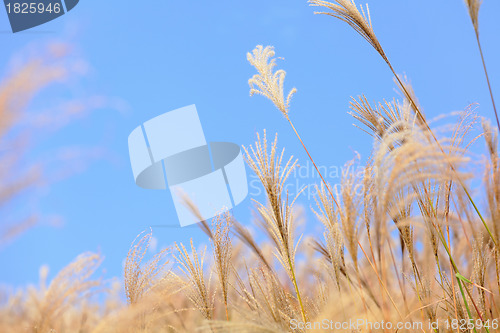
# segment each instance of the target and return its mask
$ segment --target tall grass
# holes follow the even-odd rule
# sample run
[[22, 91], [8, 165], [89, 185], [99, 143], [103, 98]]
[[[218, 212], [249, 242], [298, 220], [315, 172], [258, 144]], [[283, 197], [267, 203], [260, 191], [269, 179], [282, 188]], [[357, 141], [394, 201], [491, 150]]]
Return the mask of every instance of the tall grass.
[[[321, 173], [292, 120], [291, 98], [298, 91], [294, 88], [286, 95], [284, 87], [286, 72], [277, 68], [274, 48], [258, 46], [246, 56], [257, 72], [249, 81], [251, 95], [258, 94], [270, 100], [283, 115], [322, 178], [310, 207], [317, 219], [306, 222], [323, 226], [322, 234], [298, 235], [296, 229], [300, 214], [285, 187], [297, 161], [279, 147], [277, 136], [269, 143], [267, 133], [258, 134], [255, 144], [244, 148], [247, 163], [262, 183], [266, 198], [261, 202], [254, 199], [255, 223], [264, 233], [259, 238], [228, 213], [219, 214], [210, 225], [206, 220], [200, 224], [211, 245], [209, 249], [201, 249], [191, 241], [188, 245], [180, 243], [161, 251], [148, 262], [143, 264], [152, 233], [140, 234], [133, 243], [125, 262], [124, 278], [127, 303], [116, 300], [116, 289], [106, 292], [107, 302], [96, 302], [82, 296], [97, 285], [89, 277], [99, 262], [98, 257], [88, 255], [78, 259], [55, 278], [49, 287], [31, 288], [5, 299], [0, 314], [0, 331], [71, 332], [271, 332], [308, 331], [301, 323], [311, 323], [315, 331], [327, 331], [324, 320], [333, 325], [363, 320], [375, 323], [407, 323], [411, 328], [361, 326], [359, 332], [499, 332], [500, 276], [499, 248], [500, 230], [500, 163], [497, 129], [470, 107], [450, 118], [448, 126], [434, 127], [423, 112], [414, 91], [405, 78], [397, 74], [374, 32], [368, 7], [357, 7], [352, 1], [342, 0], [331, 2], [311, 0], [312, 6], [325, 8], [327, 14], [347, 23], [375, 48], [394, 75], [397, 86], [403, 93], [403, 99], [372, 103], [363, 95], [350, 100], [350, 112], [361, 129], [373, 137], [373, 151], [364, 164], [359, 157], [346, 163], [340, 187], [329, 184]], [[472, 144], [484, 145], [486, 154], [479, 174], [469, 151]], [[479, 2], [467, 1], [477, 38]], [[472, 195], [471, 184], [481, 182]]]
[[[65, 70], [57, 60], [32, 60], [21, 68], [4, 79], [0, 87], [0, 142], [1, 146], [0, 153], [0, 201], [7, 206], [12, 201], [18, 198], [40, 183], [42, 176], [42, 163], [33, 163], [27, 167], [23, 162], [24, 156], [30, 147], [30, 133], [36, 130], [36, 126], [24, 126], [27, 114], [26, 108], [28, 104], [40, 90], [53, 83], [61, 80], [66, 74]], [[10, 221], [2, 220], [0, 227], [0, 249], [39, 221], [39, 217], [34, 214], [29, 214]], [[8, 210], [6, 215], [13, 215]]]

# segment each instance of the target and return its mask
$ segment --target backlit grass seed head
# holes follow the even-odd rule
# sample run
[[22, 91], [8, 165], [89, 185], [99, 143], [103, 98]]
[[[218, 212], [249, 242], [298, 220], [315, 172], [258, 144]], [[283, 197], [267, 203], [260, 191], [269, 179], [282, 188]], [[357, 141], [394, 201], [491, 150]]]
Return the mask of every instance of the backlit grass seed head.
[[152, 236], [152, 230], [149, 231], [151, 232], [139, 234], [132, 244], [126, 258], [124, 270], [124, 280], [127, 299], [130, 304], [133, 304], [139, 301], [142, 296], [156, 286], [159, 281], [158, 277], [162, 276], [164, 267], [168, 264], [168, 260], [165, 259], [168, 249], [164, 249], [155, 254], [153, 258], [146, 263], [142, 264], [143, 259], [147, 252], [151, 242]]
[[359, 10], [353, 0], [336, 0], [334, 3], [320, 0], [310, 0], [309, 2], [311, 6], [325, 7], [331, 10], [330, 12], [315, 12], [315, 14], [323, 14], [331, 16], [345, 22], [350, 26], [368, 42], [379, 54], [384, 60], [391, 70], [395, 77], [400, 88], [417, 115], [421, 124], [428, 127], [426, 120], [417, 103], [412, 92], [408, 90], [407, 83], [403, 82], [402, 78], [397, 75], [391, 63], [385, 53], [373, 30], [368, 5], [366, 7], [366, 12], [362, 5]]
[[72, 262], [61, 270], [55, 277], [47, 288], [43, 297], [37, 301], [37, 315], [34, 323], [32, 323], [34, 332], [48, 332], [58, 318], [60, 319], [71, 304], [75, 304], [77, 300], [87, 298], [91, 290], [100, 286], [101, 281], [90, 279], [100, 265], [103, 259], [100, 255], [89, 252], [80, 255]]
[[212, 243], [214, 258], [214, 262], [220, 284], [223, 301], [225, 305], [227, 319], [229, 320], [227, 309], [228, 300], [229, 278], [231, 265], [232, 247], [231, 239], [229, 234], [232, 223], [232, 218], [228, 212], [217, 215], [213, 222], [213, 230], [214, 228]]
[[344, 239], [348, 250], [352, 258], [356, 270], [358, 266], [358, 241], [359, 237], [358, 216], [358, 207], [360, 206], [360, 202], [355, 192], [355, 185], [357, 181], [355, 174], [354, 167], [353, 169], [354, 159], [346, 164], [346, 170], [349, 170], [341, 177], [341, 190], [338, 195], [342, 200], [341, 210], [340, 211], [341, 227], [344, 234]]
[[296, 166], [297, 160], [293, 161], [293, 156], [290, 157], [284, 165], [282, 165], [284, 152], [284, 148], [279, 154], [277, 151], [277, 134], [269, 152], [268, 145], [265, 129], [262, 139], [258, 133], [255, 147], [251, 146], [249, 148], [243, 147], [245, 154], [245, 158], [248, 164], [258, 177], [266, 192], [268, 200], [274, 211], [279, 212], [282, 201], [282, 195], [285, 183], [290, 174]]
[[271, 100], [284, 116], [288, 118], [289, 104], [293, 95], [297, 91], [295, 87], [288, 93], [286, 101], [284, 95], [284, 80], [287, 73], [283, 70], [274, 71], [276, 64], [276, 58], [272, 58], [275, 54], [273, 46], [266, 46], [265, 49], [262, 45], [258, 45], [251, 53], [247, 53], [247, 59], [251, 65], [255, 67], [258, 72], [248, 81], [250, 88], [250, 95], [259, 94], [264, 96]]
[[[475, 283], [483, 288], [485, 287], [487, 270], [489, 262], [491, 256], [488, 247], [480, 240], [474, 240], [474, 242], [472, 245], [472, 256], [473, 266], [471, 280]], [[484, 289], [478, 288], [479, 304], [480, 302], [481, 312], [484, 314], [486, 311], [486, 306], [485, 293]]]
[[478, 25], [479, 23], [478, 19], [480, 7], [482, 3], [482, 0], [465, 0], [466, 6], [467, 4], [469, 14], [476, 33], [478, 33], [479, 29]]
[[373, 107], [368, 101], [366, 97], [363, 94], [356, 99], [352, 98], [350, 105], [351, 112], [349, 114], [367, 128], [365, 129], [357, 125], [354, 125], [378, 140], [382, 140], [386, 135], [396, 133], [402, 133], [407, 132], [414, 127], [415, 116], [411, 113], [411, 109], [408, 104], [401, 105], [398, 101], [394, 100], [391, 102], [384, 101], [384, 103], [379, 103], [378, 106]]
[[381, 45], [378, 40], [373, 30], [368, 4], [366, 7], [366, 12], [362, 5], [358, 10], [354, 0], [337, 0], [333, 2], [318, 0], [310, 0], [309, 2], [311, 6], [324, 7], [331, 10], [330, 12], [315, 12], [315, 14], [325, 14], [339, 19], [345, 22], [350, 26], [368, 42], [383, 58], [387, 63], [388, 60]]
[[244, 147], [247, 162], [252, 169], [258, 176], [267, 194], [268, 206], [257, 203], [258, 210], [264, 220], [263, 224], [266, 229], [279, 248], [284, 247], [280, 253], [285, 253], [292, 254], [294, 245], [290, 243], [291, 234], [293, 229], [290, 224], [291, 222], [291, 206], [294, 204], [288, 204], [288, 196], [286, 193], [286, 199], [283, 198], [284, 186], [287, 179], [295, 167], [297, 160], [293, 161], [293, 157], [290, 157], [284, 165], [282, 165], [284, 148], [279, 155], [277, 152], [277, 136], [276, 136], [269, 153], [268, 148], [266, 133], [265, 130], [262, 138], [257, 134], [258, 139], [255, 144], [255, 148], [252, 146], [248, 149]]
[[190, 244], [191, 248], [191, 255], [182, 243], [179, 246], [176, 242], [175, 247], [177, 252], [174, 256], [179, 265], [179, 269], [183, 272], [187, 281], [179, 276], [179, 280], [189, 289], [188, 297], [206, 320], [211, 320], [213, 317], [214, 298], [210, 291], [210, 281], [206, 281], [204, 270], [204, 258], [205, 254], [204, 250], [200, 255], [197, 251], [191, 238]]
[[498, 151], [498, 136], [496, 130], [491, 125], [489, 121], [483, 120], [482, 124], [484, 133], [484, 137], [489, 158], [485, 163], [484, 177], [483, 180], [486, 188], [487, 198], [491, 219], [493, 222], [493, 228], [497, 238], [500, 237], [500, 161], [500, 157]]
[[498, 154], [498, 136], [495, 129], [491, 126], [490, 122], [483, 119], [482, 121], [482, 125], [484, 133], [485, 140], [487, 145], [488, 153], [489, 153], [492, 160], [494, 160], [499, 157]]
[[[278, 278], [274, 273], [264, 269], [248, 269], [248, 288], [243, 286], [243, 298], [251, 311], [246, 310], [242, 314], [249, 322], [266, 323], [269, 332], [286, 331], [289, 326], [290, 320], [297, 317], [297, 315], [292, 305], [293, 296], [289, 292], [281, 283]], [[252, 332], [262, 332], [258, 330], [249, 330]]]
[[337, 213], [334, 205], [323, 184], [320, 187], [316, 186], [317, 195], [315, 198], [317, 209], [311, 209], [316, 216], [323, 224], [326, 230], [324, 233], [325, 245], [321, 247], [324, 251], [321, 251], [327, 260], [332, 266], [332, 275], [336, 283], [338, 288], [340, 288], [340, 270], [345, 267], [344, 252], [344, 241], [339, 224]]
[[[360, 126], [374, 138], [371, 153], [362, 172], [350, 162], [335, 176], [339, 185], [330, 187], [309, 155], [322, 181], [313, 193], [317, 205], [312, 209], [321, 223], [308, 220], [306, 241], [302, 242], [295, 227], [301, 217], [287, 191], [287, 179], [294, 167], [294, 159], [285, 157], [275, 140], [268, 143], [264, 132], [253, 145], [245, 149], [245, 158], [263, 184], [265, 201], [256, 203], [256, 219], [251, 222], [263, 227], [263, 237], [254, 236], [230, 215], [220, 215], [211, 221], [200, 221], [211, 250], [208, 261], [204, 262], [204, 252], [192, 243], [177, 243], [172, 254], [174, 267], [154, 277], [163, 261], [153, 261], [145, 265], [145, 252], [151, 236], [146, 230], [132, 245], [125, 263], [125, 300], [120, 289], [109, 290], [107, 281], [90, 278], [102, 259], [98, 254], [85, 254], [63, 269], [49, 285], [45, 283], [47, 271], [42, 268], [39, 287], [32, 286], [14, 293], [0, 287], [0, 332], [142, 332], [306, 332], [307, 328], [292, 329], [292, 319], [303, 323], [320, 321], [326, 318], [335, 322], [354, 320], [415, 323], [454, 321], [486, 325], [476, 331], [494, 333], [493, 322], [499, 317], [498, 296], [500, 281], [500, 199], [500, 164], [497, 129], [484, 121], [482, 131], [475, 134], [478, 117], [467, 110], [444, 128], [431, 129], [406, 78], [397, 75], [389, 64], [403, 95], [402, 101], [371, 103], [363, 96], [352, 100], [351, 109]], [[283, 92], [285, 73], [276, 69], [273, 48], [260, 46], [248, 55], [250, 63], [258, 69], [250, 82], [251, 94], [258, 93], [271, 99], [290, 124], [307, 153], [307, 149], [288, 116], [290, 99]], [[25, 85], [35, 71], [31, 70], [22, 73], [21, 87], [10, 80], [0, 93], [0, 116], [4, 115], [0, 130], [6, 148], [15, 114], [6, 109], [10, 104], [18, 110], [38, 79]], [[326, 7], [335, 16], [350, 24], [383, 54], [373, 33], [367, 8], [360, 9], [350, 0], [328, 2], [316, 0], [311, 5]], [[5, 193], [10, 192], [11, 168], [17, 158], [6, 156], [0, 166], [1, 203], [6, 206]], [[477, 162], [477, 152], [468, 152], [468, 147], [479, 138], [485, 140], [486, 158]], [[480, 1], [468, 1], [473, 19], [476, 23]], [[184, 203], [195, 216], [201, 216], [199, 209], [186, 196]], [[441, 327], [435, 333], [470, 332], [474, 329], [445, 329]], [[482, 203], [476, 206], [468, 189], [469, 183], [475, 187], [471, 193]], [[483, 169], [483, 183], [479, 182], [477, 168]], [[334, 157], [335, 151], [328, 146], [324, 152]], [[380, 331], [367, 328], [364, 332]]]
[[266, 133], [264, 130], [264, 135], [262, 141], [259, 135], [255, 147], [251, 146], [249, 150], [243, 147], [245, 152], [245, 158], [250, 166], [259, 178], [267, 194], [267, 206], [255, 201], [257, 209], [262, 219], [262, 226], [276, 246], [276, 257], [286, 271], [295, 288], [300, 307], [303, 321], [307, 318], [300, 294], [295, 273], [295, 256], [300, 239], [295, 245], [294, 236], [294, 219], [293, 206], [295, 201], [302, 191], [300, 191], [290, 203], [288, 196], [288, 192], [284, 190], [284, 184], [297, 163], [297, 160], [293, 161], [293, 157], [290, 157], [284, 166], [282, 165], [284, 150], [277, 154], [277, 135], [268, 153]]

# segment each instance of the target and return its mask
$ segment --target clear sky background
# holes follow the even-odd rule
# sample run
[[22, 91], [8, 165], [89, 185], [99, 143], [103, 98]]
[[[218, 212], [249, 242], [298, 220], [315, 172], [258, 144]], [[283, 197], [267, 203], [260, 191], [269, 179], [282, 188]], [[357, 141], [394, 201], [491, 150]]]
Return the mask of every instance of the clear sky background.
[[[71, 12], [53, 21], [25, 32], [11, 34], [4, 8], [0, 8], [0, 72], [2, 77], [10, 72], [13, 59], [55, 40], [71, 43], [75, 55], [89, 63], [89, 70], [82, 79], [53, 87], [41, 93], [30, 106], [34, 109], [50, 107], [57, 100], [103, 96], [115, 102], [98, 109], [53, 134], [44, 136], [32, 157], [49, 156], [64, 146], [102, 150], [102, 156], [93, 158], [83, 171], [37, 191], [40, 201], [35, 204], [18, 201], [17, 209], [35, 210], [44, 216], [59, 215], [64, 219], [62, 225], [56, 228], [43, 221], [0, 251], [0, 283], [17, 286], [37, 282], [39, 266], [50, 265], [51, 276], [83, 251], [98, 251], [106, 257], [101, 269], [105, 277], [121, 276], [123, 260], [135, 235], [151, 225], [178, 223], [169, 191], [143, 190], [135, 185], [129, 163], [127, 137], [136, 126], [162, 113], [195, 103], [208, 141], [228, 141], [247, 146], [254, 142], [256, 132], [266, 129], [271, 133], [279, 132], [279, 144], [306, 166], [307, 157], [283, 117], [269, 101], [259, 96], [250, 98], [247, 80], [255, 73], [246, 60], [246, 53], [259, 44], [275, 46], [277, 55], [286, 58], [277, 64], [287, 71], [286, 90], [297, 86], [298, 92], [292, 102], [291, 117], [318, 164], [333, 170], [354, 157], [357, 150], [365, 160], [372, 146], [371, 138], [353, 126], [353, 119], [347, 114], [350, 97], [363, 93], [373, 102], [397, 97], [391, 74], [383, 61], [367, 43], [344, 23], [330, 17], [313, 15], [314, 9], [301, 0], [211, 1], [82, 1]], [[480, 103], [479, 113], [493, 119], [493, 113], [471, 24], [462, 0], [422, 1], [394, 0], [374, 1], [369, 2], [375, 32], [397, 71], [408, 76], [429, 118], [463, 109], [472, 102]], [[500, 102], [500, 1], [484, 0], [480, 15], [481, 38], [494, 90]], [[166, 228], [154, 227], [158, 248], [193, 238], [199, 244], [207, 240], [197, 228]], [[251, 225], [251, 197], [262, 198], [252, 194], [234, 211], [236, 219]], [[301, 184], [317, 182], [310, 170], [309, 177], [302, 177]], [[307, 209], [312, 202], [302, 197], [301, 202]], [[330, 177], [331, 183], [339, 183], [339, 178]]]

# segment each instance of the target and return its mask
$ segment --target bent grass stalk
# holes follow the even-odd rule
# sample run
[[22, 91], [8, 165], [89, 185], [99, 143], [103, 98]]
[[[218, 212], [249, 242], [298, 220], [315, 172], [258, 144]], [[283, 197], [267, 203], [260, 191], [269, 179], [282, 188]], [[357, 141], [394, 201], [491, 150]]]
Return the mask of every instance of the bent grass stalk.
[[285, 115], [286, 118], [293, 130], [297, 137], [312, 163], [326, 188], [337, 207], [337, 208], [340, 212], [340, 206], [338, 202], [332, 192], [329, 185], [327, 183], [323, 177], [316, 164], [305, 145], [303, 141], [292, 122], [288, 115]]
[[496, 106], [489, 77], [485, 61], [481, 45], [479, 38], [479, 36], [476, 32], [476, 36], [477, 44], [479, 49], [483, 67], [485, 74], [489, 91], [494, 111], [497, 124], [498, 131], [500, 132], [500, 122], [496, 107]]
[[465, 0], [466, 6], [467, 4], [469, 14], [474, 31], [477, 43], [478, 48], [480, 53], [481, 60], [487, 83], [491, 100], [497, 124], [498, 131], [500, 131], [500, 122], [495, 103], [494, 96], [492, 90], [484, 56], [481, 45], [479, 35], [479, 11], [483, 0]]
[[[273, 102], [286, 118], [314, 166], [340, 213], [340, 206], [313, 159], [299, 134], [289, 116], [289, 102], [292, 96], [296, 91], [295, 87], [291, 90], [285, 103], [284, 101], [283, 88], [285, 73], [282, 69], [278, 71], [271, 76], [275, 63], [273, 58], [269, 63], [267, 62], [269, 57], [274, 55], [272, 48], [267, 47], [264, 49], [259, 45], [254, 51], [254, 59], [249, 53], [247, 57], [252, 64], [259, 71], [259, 75], [255, 75], [249, 82], [251, 87], [251, 94], [256, 93], [262, 94], [272, 100]], [[378, 44], [384, 59], [395, 77], [399, 85], [412, 106], [420, 120], [432, 137], [443, 154], [446, 154], [440, 143], [422, 114], [419, 109], [413, 98], [395, 71], [390, 62], [383, 52], [382, 47]], [[497, 245], [496, 241], [464, 183], [458, 175], [457, 178], [468, 198], [489, 234], [495, 245]], [[400, 317], [403, 318], [390, 294], [378, 273], [377, 269], [372, 263], [358, 240], [358, 244], [377, 276], [380, 283]], [[305, 321], [305, 314], [294, 272], [292, 268], [292, 279], [298, 298], [304, 319]], [[457, 273], [459, 272], [448, 249], [440, 231], [438, 231], [442, 243], [445, 247], [452, 263]], [[467, 307], [470, 319], [472, 319], [467, 301], [464, 296], [463, 300]], [[443, 280], [438, 258], [436, 258], [441, 280]], [[269, 53], [263, 56], [257, 57], [259, 51], [264, 53], [267, 49]], [[455, 166], [449, 161], [450, 168], [457, 174]], [[258, 86], [261, 90], [253, 89], [254, 84]], [[256, 59], [261, 60], [261, 62], [257, 64]], [[480, 312], [478, 314], [483, 322]], [[290, 268], [292, 266], [290, 261]]]
[[[467, 182], [469, 174], [461, 173], [468, 145], [463, 150], [455, 142], [456, 132], [438, 141], [426, 120], [411, 87], [389, 66], [406, 98], [402, 107], [395, 101], [373, 109], [364, 97], [350, 105], [360, 121], [370, 129], [375, 143], [363, 177], [342, 178], [343, 192], [338, 192], [327, 184], [289, 115], [289, 104], [295, 88], [285, 97], [283, 92], [284, 70], [274, 71], [273, 48], [257, 47], [249, 57], [259, 74], [250, 80], [251, 93], [268, 97], [284, 115], [321, 178], [321, 188], [315, 198], [319, 208], [318, 221], [323, 224], [323, 240], [312, 235], [312, 248], [294, 236], [294, 223], [299, 215], [288, 200], [285, 181], [295, 163], [282, 159], [274, 144], [270, 155], [260, 139], [255, 150], [251, 148], [255, 161], [248, 164], [256, 168], [267, 195], [267, 205], [257, 203], [258, 219], [268, 237], [262, 243], [253, 238], [250, 231], [234, 221], [235, 239], [230, 239], [232, 216], [219, 216], [210, 227], [205, 220], [201, 225], [212, 245], [212, 259], [204, 263], [204, 255], [191, 241], [186, 248], [179, 242], [171, 255], [177, 259], [172, 268], [162, 270], [168, 261], [163, 259], [164, 250], [155, 251], [151, 232], [139, 235], [132, 245], [124, 263], [125, 277], [109, 295], [104, 280], [89, 280], [101, 260], [100, 255], [88, 254], [67, 266], [47, 285], [47, 269], [40, 270], [40, 285], [0, 299], [0, 332], [32, 332], [157, 332], [170, 331], [193, 332], [288, 332], [293, 320], [306, 322], [326, 318], [339, 322], [354, 319], [413, 320], [412, 315], [420, 311], [422, 322], [450, 319], [476, 323], [467, 332], [496, 331], [496, 327], [487, 327], [499, 314], [497, 289], [499, 284], [498, 247], [490, 238], [500, 241], [496, 215], [500, 190], [497, 173], [498, 142], [488, 135], [497, 131], [484, 125], [480, 136], [485, 136], [492, 166], [485, 166], [484, 190], [492, 216], [489, 230], [467, 189], [458, 180]], [[368, 9], [359, 11], [351, 1], [338, 1], [344, 7], [321, 1], [313, 1], [332, 8], [387, 59], [372, 30]], [[105, 290], [106, 302], [93, 300], [93, 289]], [[365, 185], [365, 191], [356, 199], [351, 191], [350, 186]], [[0, 85], [0, 115], [7, 104]], [[455, 332], [454, 328], [440, 329], [433, 332]], [[364, 221], [367, 233], [357, 232]], [[394, 251], [396, 243], [401, 246], [401, 252]], [[387, 226], [395, 222], [394, 233]], [[127, 299], [122, 297], [124, 283]], [[288, 276], [285, 284], [279, 281]], [[422, 221], [423, 229], [416, 227]]]
[[[333, 12], [315, 12], [315, 14], [324, 14], [333, 16], [347, 23], [367, 41], [377, 51], [387, 64], [407, 99], [413, 107], [422, 124], [428, 131], [437, 145], [441, 150], [444, 155], [444, 150], [419, 108], [413, 97], [409, 92], [394, 69], [389, 59], [386, 55], [373, 30], [370, 14], [367, 6], [366, 14], [361, 5], [361, 14], [352, 0], [336, 0], [335, 4], [330, 2], [319, 0], [308, 0], [312, 6], [322, 6], [330, 9]], [[460, 184], [478, 216], [482, 222], [494, 244], [498, 246], [496, 239], [491, 232], [477, 206], [471, 196], [466, 186], [461, 179], [457, 177]], [[455, 167], [450, 162], [450, 168], [456, 173]]]

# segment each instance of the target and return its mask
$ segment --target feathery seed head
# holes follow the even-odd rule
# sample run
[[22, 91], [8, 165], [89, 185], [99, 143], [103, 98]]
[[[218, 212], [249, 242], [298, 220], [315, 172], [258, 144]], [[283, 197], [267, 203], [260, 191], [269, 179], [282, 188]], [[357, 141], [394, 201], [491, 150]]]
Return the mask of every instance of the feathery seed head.
[[180, 266], [179, 268], [184, 274], [188, 281], [179, 278], [188, 288], [189, 292], [188, 297], [203, 316], [205, 319], [210, 320], [213, 318], [213, 298], [209, 289], [211, 282], [206, 280], [204, 270], [204, 260], [205, 252], [198, 253], [191, 238], [190, 243], [191, 255], [181, 242], [179, 246], [176, 242], [175, 247], [177, 252], [174, 256]]
[[288, 93], [286, 101], [284, 95], [284, 80], [287, 73], [283, 70], [274, 71], [276, 64], [276, 58], [272, 58], [275, 54], [273, 46], [266, 46], [265, 49], [262, 45], [258, 45], [251, 53], [247, 53], [247, 60], [257, 69], [258, 73], [253, 76], [248, 82], [250, 87], [250, 95], [257, 94], [263, 95], [272, 101], [278, 109], [282, 112], [284, 116], [288, 118], [289, 106], [292, 96], [297, 91], [295, 87]]
[[229, 213], [225, 212], [216, 216], [213, 222], [214, 229], [212, 243], [215, 266], [221, 287], [222, 295], [224, 303], [227, 310], [228, 295], [229, 279], [232, 251], [232, 242], [229, 234], [232, 223], [232, 218]]
[[383, 58], [387, 63], [388, 60], [381, 45], [378, 40], [373, 30], [368, 4], [366, 7], [366, 12], [362, 5], [359, 10], [353, 0], [338, 0], [331, 2], [320, 0], [309, 0], [310, 6], [324, 7], [332, 11], [330, 12], [315, 12], [315, 14], [325, 14], [339, 19], [345, 22], [350, 26], [368, 42]]
[[146, 233], [143, 232], [138, 235], [132, 244], [125, 261], [124, 276], [125, 289], [128, 302], [131, 304], [138, 302], [142, 296], [158, 284], [159, 280], [157, 279], [163, 272], [163, 268], [168, 264], [168, 260], [165, 259], [168, 249], [164, 249], [160, 251], [149, 261], [142, 266], [142, 262], [151, 242], [152, 236], [152, 231], [150, 228], [150, 232]]
[[478, 16], [479, 18], [479, 10], [482, 3], [482, 0], [464, 0], [468, 8], [468, 11], [473, 25], [476, 33], [477, 35], [479, 32], [479, 26], [478, 28], [479, 21]]

